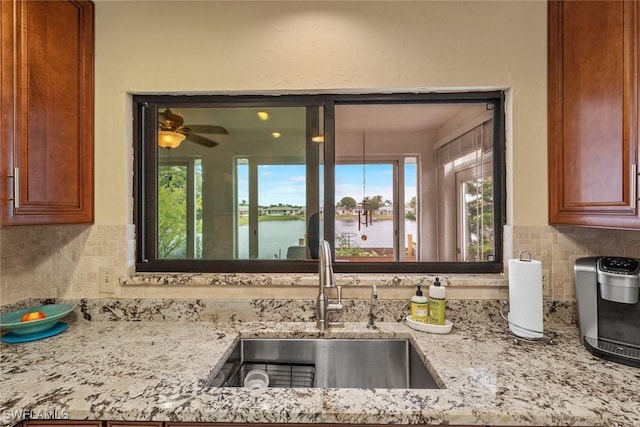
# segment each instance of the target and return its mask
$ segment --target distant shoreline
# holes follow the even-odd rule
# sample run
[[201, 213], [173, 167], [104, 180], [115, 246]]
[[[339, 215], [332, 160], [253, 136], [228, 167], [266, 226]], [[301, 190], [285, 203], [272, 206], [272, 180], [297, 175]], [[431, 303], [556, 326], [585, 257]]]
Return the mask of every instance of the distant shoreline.
[[[259, 215], [258, 218], [258, 222], [275, 221], [299, 221], [307, 219], [304, 215]], [[342, 215], [336, 215], [335, 218], [339, 220], [343, 220], [350, 221], [348, 220], [357, 221], [358, 219], [358, 215], [350, 214], [344, 214]], [[387, 221], [393, 219], [393, 215], [389, 214], [383, 214], [379, 215], [373, 215], [373, 221]], [[248, 216], [244, 216], [239, 218], [238, 225], [244, 225], [248, 224]]]

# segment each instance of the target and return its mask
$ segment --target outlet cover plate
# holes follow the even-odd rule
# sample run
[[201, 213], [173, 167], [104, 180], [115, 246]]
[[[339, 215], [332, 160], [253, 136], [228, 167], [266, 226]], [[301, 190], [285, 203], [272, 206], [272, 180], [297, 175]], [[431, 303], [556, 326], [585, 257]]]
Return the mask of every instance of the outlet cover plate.
[[118, 280], [116, 276], [115, 270], [111, 268], [100, 267], [98, 270], [98, 276], [99, 292], [102, 293], [114, 294], [116, 290], [116, 287]]

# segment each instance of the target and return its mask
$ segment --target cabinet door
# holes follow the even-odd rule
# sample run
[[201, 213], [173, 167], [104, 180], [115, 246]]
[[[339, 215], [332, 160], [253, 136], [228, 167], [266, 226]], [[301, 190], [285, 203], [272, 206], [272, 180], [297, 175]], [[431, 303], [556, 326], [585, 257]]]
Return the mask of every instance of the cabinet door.
[[163, 422], [139, 421], [141, 422], [125, 421], [107, 421], [107, 427], [163, 427]]
[[550, 1], [549, 6], [549, 213], [551, 224], [568, 224], [631, 229], [640, 228], [637, 190], [638, 136], [638, 5], [636, 1], [608, 1]]
[[22, 423], [23, 427], [102, 427], [102, 421], [84, 421], [62, 420], [29, 420]]
[[94, 23], [93, 4], [87, 0], [41, 1], [0, 1], [2, 25], [1, 57], [0, 134], [2, 141], [2, 225], [73, 223], [93, 222], [93, 29]]

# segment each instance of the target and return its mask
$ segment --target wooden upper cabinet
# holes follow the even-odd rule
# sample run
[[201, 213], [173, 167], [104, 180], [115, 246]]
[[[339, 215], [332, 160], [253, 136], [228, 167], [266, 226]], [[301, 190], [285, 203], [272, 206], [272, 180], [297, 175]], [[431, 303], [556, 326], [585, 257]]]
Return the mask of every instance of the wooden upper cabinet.
[[640, 220], [638, 198], [638, 118], [639, 20], [638, 1], [552, 1], [548, 3], [549, 59], [549, 220], [551, 224], [568, 224], [612, 228], [640, 229]]
[[1, 63], [0, 124], [2, 180], [1, 198], [2, 208], [1, 225], [80, 223], [93, 223], [94, 155], [93, 143], [94, 89], [94, 4], [85, 0], [35, 1], [20, 0], [4, 1], [0, 2], [1, 35], [0, 54]]

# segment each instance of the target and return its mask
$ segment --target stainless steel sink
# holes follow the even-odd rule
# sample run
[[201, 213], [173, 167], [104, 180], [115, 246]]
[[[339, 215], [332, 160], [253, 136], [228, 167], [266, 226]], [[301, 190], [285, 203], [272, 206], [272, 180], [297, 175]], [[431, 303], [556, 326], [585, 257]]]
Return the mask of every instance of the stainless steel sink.
[[211, 375], [206, 387], [243, 387], [244, 374], [254, 369], [264, 370], [269, 376], [269, 387], [353, 388], [417, 388], [421, 389], [440, 388], [409, 341], [405, 340], [331, 339], [242, 339], [236, 346], [222, 368]]

